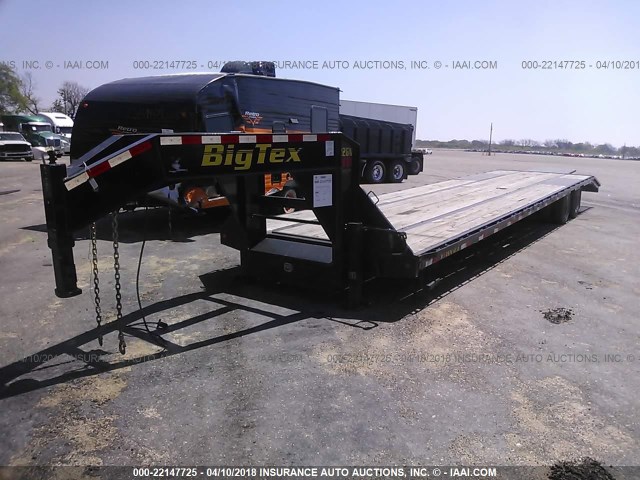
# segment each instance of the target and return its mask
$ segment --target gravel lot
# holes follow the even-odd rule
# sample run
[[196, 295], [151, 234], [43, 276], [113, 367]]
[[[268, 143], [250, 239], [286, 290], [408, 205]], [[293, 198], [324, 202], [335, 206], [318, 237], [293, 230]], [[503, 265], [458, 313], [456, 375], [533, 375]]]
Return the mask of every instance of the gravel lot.
[[[235, 278], [239, 254], [219, 244], [218, 225], [197, 219], [174, 218], [171, 231], [164, 211], [126, 213], [121, 220], [121, 255], [125, 320], [134, 325], [125, 356], [120, 356], [113, 328], [98, 346], [90, 288], [89, 242], [82, 231], [74, 249], [82, 296], [69, 299], [55, 298], [50, 254], [47, 248], [38, 165], [23, 163], [0, 163], [0, 321], [0, 465], [136, 465], [140, 464], [257, 465], [340, 465], [441, 464], [546, 465], [589, 456], [607, 465], [640, 464], [640, 338], [638, 324], [640, 261], [636, 248], [640, 232], [640, 162], [501, 154], [491, 157], [455, 151], [437, 151], [427, 158], [426, 172], [399, 185], [376, 186], [378, 193], [500, 168], [528, 170], [564, 167], [597, 176], [603, 185], [599, 194], [583, 193], [583, 213], [560, 229], [539, 225], [526, 242], [504, 241], [491, 255], [481, 256], [434, 291], [411, 295], [407, 285], [375, 284], [367, 307], [346, 312], [331, 298], [276, 286], [243, 283]], [[170, 325], [164, 336], [172, 344], [167, 351], [145, 340], [135, 296], [135, 275], [145, 221], [148, 230], [140, 280], [141, 300], [152, 329], [160, 319]], [[99, 224], [103, 313], [107, 322], [115, 318], [109, 221]]]

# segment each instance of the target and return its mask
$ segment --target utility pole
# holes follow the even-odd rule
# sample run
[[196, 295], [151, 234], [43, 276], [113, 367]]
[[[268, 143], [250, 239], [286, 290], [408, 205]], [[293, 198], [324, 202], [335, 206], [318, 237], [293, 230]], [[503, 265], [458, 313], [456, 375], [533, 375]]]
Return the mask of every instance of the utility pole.
[[488, 156], [492, 155], [491, 154], [492, 140], [492, 131], [493, 125], [491, 122], [490, 127], [490, 136], [489, 141]]

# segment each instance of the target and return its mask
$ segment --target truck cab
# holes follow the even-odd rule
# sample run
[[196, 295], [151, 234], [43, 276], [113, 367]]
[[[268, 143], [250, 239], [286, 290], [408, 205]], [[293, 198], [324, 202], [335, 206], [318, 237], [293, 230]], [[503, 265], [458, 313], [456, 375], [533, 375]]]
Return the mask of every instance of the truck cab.
[[63, 142], [61, 137], [53, 132], [51, 125], [45, 118], [37, 115], [3, 115], [2, 120], [8, 130], [19, 132], [31, 144], [34, 157], [39, 160], [45, 160], [49, 158], [48, 151], [52, 148], [55, 152], [57, 157], [61, 157], [64, 153], [63, 148]]
[[74, 123], [72, 119], [65, 114], [57, 112], [40, 112], [39, 115], [45, 118], [51, 125], [54, 132], [55, 133], [66, 139], [70, 142], [72, 135], [72, 131]]

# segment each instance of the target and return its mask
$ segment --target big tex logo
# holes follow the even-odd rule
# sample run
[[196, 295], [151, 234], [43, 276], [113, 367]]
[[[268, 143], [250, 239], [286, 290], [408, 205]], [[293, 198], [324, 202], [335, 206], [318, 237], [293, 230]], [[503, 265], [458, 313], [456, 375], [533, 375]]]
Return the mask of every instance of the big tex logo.
[[302, 162], [299, 155], [301, 148], [284, 147], [280, 148], [275, 148], [270, 144], [257, 144], [251, 149], [240, 149], [236, 150], [236, 145], [206, 145], [202, 160], [202, 166], [233, 166], [234, 170], [244, 171], [249, 170], [255, 165], [273, 164], [293, 162]]

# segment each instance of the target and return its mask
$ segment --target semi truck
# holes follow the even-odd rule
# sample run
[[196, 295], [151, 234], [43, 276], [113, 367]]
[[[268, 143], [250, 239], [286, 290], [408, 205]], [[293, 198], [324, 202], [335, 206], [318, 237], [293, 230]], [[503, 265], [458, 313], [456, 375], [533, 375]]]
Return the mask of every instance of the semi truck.
[[1, 119], [5, 126], [5, 131], [11, 131], [20, 133], [31, 145], [34, 156], [37, 160], [45, 160], [49, 158], [48, 150], [53, 150], [59, 158], [65, 153], [63, 144], [68, 145], [60, 136], [54, 133], [52, 127], [45, 117], [37, 115], [18, 115], [2, 115]]
[[39, 115], [45, 118], [51, 125], [54, 132], [55, 133], [65, 138], [70, 142], [72, 135], [72, 131], [74, 123], [72, 119], [68, 115], [58, 112], [39, 112]]

